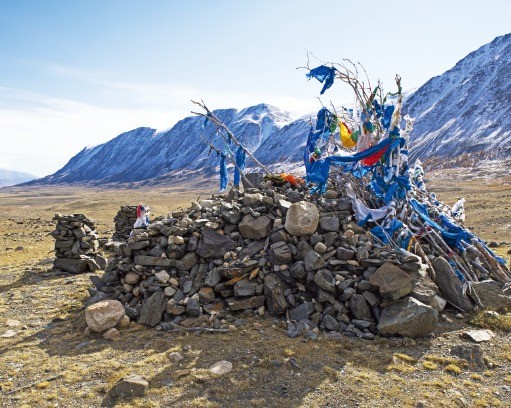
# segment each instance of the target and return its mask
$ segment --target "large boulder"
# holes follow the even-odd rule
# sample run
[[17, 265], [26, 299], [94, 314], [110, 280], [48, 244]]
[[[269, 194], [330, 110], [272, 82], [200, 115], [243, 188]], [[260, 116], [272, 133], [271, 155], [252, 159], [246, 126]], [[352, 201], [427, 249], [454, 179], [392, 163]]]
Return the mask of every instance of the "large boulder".
[[236, 244], [228, 237], [208, 228], [203, 228], [196, 253], [200, 256], [204, 258], [220, 258], [224, 256], [226, 252], [230, 251], [236, 248]]
[[259, 240], [267, 237], [272, 228], [272, 220], [268, 216], [264, 215], [258, 217], [254, 217], [250, 214], [247, 214], [238, 226], [241, 237], [255, 240]]
[[435, 272], [435, 282], [443, 296], [446, 300], [454, 306], [464, 311], [469, 311], [473, 309], [474, 305], [467, 295], [463, 295], [463, 284], [459, 278], [456, 275], [450, 264], [442, 257], [438, 257], [431, 263]]
[[497, 310], [511, 307], [511, 296], [506, 294], [502, 290], [503, 285], [497, 281], [489, 280], [484, 281], [472, 283], [472, 289], [474, 293], [483, 305], [485, 309]]
[[399, 299], [407, 295], [413, 291], [414, 286], [412, 277], [398, 267], [388, 262], [386, 262], [375, 271], [370, 277], [370, 283], [375, 286], [379, 287], [380, 294], [384, 297], [387, 297], [393, 300]]
[[105, 300], [93, 304], [85, 309], [85, 319], [87, 324], [90, 329], [96, 332], [101, 333], [116, 326], [123, 318], [125, 314], [125, 310], [122, 304], [116, 300]]
[[426, 305], [411, 297], [407, 297], [402, 299], [390, 306], [383, 309], [378, 326], [378, 331], [382, 334], [397, 334], [413, 338], [423, 337], [429, 334], [435, 330], [438, 324], [438, 312], [431, 307]]
[[290, 234], [297, 236], [311, 235], [316, 231], [319, 221], [319, 210], [314, 204], [304, 201], [300, 201], [291, 205], [286, 215], [285, 228]]

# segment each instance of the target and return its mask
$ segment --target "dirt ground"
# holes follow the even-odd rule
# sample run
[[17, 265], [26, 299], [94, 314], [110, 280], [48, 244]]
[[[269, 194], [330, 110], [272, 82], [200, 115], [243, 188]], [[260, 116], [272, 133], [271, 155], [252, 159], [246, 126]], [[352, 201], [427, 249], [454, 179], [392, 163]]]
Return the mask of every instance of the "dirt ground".
[[[50, 274], [53, 259], [52, 220], [54, 213], [83, 213], [97, 220], [97, 232], [104, 238], [113, 232], [113, 217], [121, 205], [142, 203], [150, 205], [153, 216], [163, 215], [198, 198], [199, 192], [191, 193], [185, 188], [171, 188], [124, 190], [109, 190], [77, 188], [33, 188], [0, 190], [0, 339], [0, 405], [7, 407], [236, 407], [241, 406], [298, 407], [511, 407], [511, 345], [507, 331], [511, 325], [505, 323], [493, 328], [497, 337], [481, 345], [489, 367], [480, 372], [472, 371], [450, 355], [450, 349], [457, 344], [470, 344], [459, 335], [470, 326], [471, 315], [457, 320], [455, 312], [445, 311], [440, 329], [430, 338], [416, 340], [393, 338], [378, 338], [374, 341], [333, 338], [321, 333], [317, 341], [287, 338], [281, 321], [270, 317], [256, 318], [236, 317], [227, 333], [177, 333], [161, 332], [134, 324], [123, 330], [121, 340], [111, 342], [98, 335], [84, 335], [83, 305], [90, 285], [89, 275]], [[451, 204], [461, 195], [467, 199], [467, 224], [485, 240], [505, 243], [497, 251], [507, 256], [511, 240], [511, 186], [507, 179], [489, 181], [431, 178], [429, 186], [439, 198]], [[150, 387], [144, 398], [111, 400], [107, 393], [118, 379], [129, 374], [138, 374], [147, 377]], [[207, 369], [220, 360], [232, 361], [233, 371], [216, 377]], [[176, 350], [185, 357], [181, 363], [172, 363], [167, 356]], [[208, 191], [201, 191], [202, 197], [208, 196]]]

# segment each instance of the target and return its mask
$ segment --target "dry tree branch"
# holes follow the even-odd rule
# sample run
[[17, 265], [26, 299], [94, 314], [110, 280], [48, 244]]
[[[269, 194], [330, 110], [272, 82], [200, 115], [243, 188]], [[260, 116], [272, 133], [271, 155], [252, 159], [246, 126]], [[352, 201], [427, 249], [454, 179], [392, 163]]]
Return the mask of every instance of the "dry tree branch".
[[[197, 102], [192, 100], [192, 104], [193, 103], [203, 108], [207, 112], [206, 114], [192, 111], [193, 114], [209, 119], [220, 131], [226, 132], [230, 140], [231, 140], [239, 147], [262, 169], [268, 174], [273, 174], [270, 170], [256, 159], [254, 155], [243, 146], [225, 124], [212, 112], [207, 107], [203, 101]], [[224, 134], [220, 132], [221, 136], [227, 141]]]

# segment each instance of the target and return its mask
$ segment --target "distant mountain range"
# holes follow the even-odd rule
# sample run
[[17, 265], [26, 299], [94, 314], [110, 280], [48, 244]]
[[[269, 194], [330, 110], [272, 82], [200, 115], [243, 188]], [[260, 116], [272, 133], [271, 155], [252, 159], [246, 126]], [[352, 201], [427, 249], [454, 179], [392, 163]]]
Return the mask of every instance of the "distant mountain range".
[[26, 173], [4, 169], [0, 169], [0, 187], [11, 186], [33, 180], [37, 178], [36, 176]]
[[[511, 65], [511, 34], [507, 34], [471, 53], [442, 75], [433, 78], [405, 99], [403, 111], [416, 119], [414, 129], [410, 137], [412, 157], [431, 158], [446, 163], [462, 154], [480, 158], [498, 158], [511, 157], [511, 95], [510, 91]], [[156, 184], [214, 174], [219, 159], [200, 138], [201, 133], [218, 145], [219, 138], [212, 124], [205, 125], [202, 117], [187, 117], [168, 130], [159, 132], [150, 128], [140, 128], [126, 132], [101, 145], [84, 149], [72, 158], [63, 168], [53, 174], [28, 184], [89, 183], [93, 184], [120, 183]], [[298, 119], [293, 119], [289, 113], [267, 104], [261, 104], [240, 110], [232, 109], [215, 110], [215, 113], [259, 160], [274, 171], [296, 171], [302, 164], [303, 150], [309, 129], [309, 115]]]

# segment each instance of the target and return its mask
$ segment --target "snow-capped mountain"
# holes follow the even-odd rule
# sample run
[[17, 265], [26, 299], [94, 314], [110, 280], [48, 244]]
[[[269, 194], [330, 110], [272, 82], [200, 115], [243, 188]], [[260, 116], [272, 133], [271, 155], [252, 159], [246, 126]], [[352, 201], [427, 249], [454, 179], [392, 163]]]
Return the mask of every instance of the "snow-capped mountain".
[[[511, 34], [506, 34], [471, 53], [442, 75], [433, 78], [406, 98], [403, 111], [416, 119], [410, 140], [412, 157], [428, 158], [437, 165], [454, 164], [479, 159], [511, 157], [511, 94], [510, 89], [511, 67]], [[102, 145], [85, 148], [71, 159], [65, 166], [54, 174], [28, 184], [89, 183], [97, 184], [114, 183], [166, 183], [202, 175], [209, 176], [218, 171], [218, 156], [201, 140], [201, 134], [220, 148], [224, 144], [211, 123], [205, 124], [204, 117], [192, 116], [180, 121], [169, 130], [159, 131], [149, 128], [139, 128], [122, 134]], [[290, 114], [268, 104], [261, 104], [241, 110], [231, 109], [216, 110], [215, 113], [251, 152], [265, 165], [274, 171], [303, 171], [302, 163], [303, 151], [309, 129], [309, 119], [313, 114], [294, 120]], [[254, 165], [247, 157], [247, 167]]]
[[[96, 183], [163, 182], [200, 175], [212, 175], [218, 165], [217, 153], [209, 148], [201, 139], [202, 134], [216, 146], [222, 148], [224, 143], [213, 124], [205, 122], [204, 118], [197, 116], [184, 118], [169, 130], [159, 132], [150, 128], [139, 128], [122, 134], [108, 142], [91, 148], [85, 148], [71, 159], [65, 166], [54, 174], [32, 183], [36, 184], [79, 183], [85, 182]], [[308, 124], [305, 118], [293, 121], [290, 114], [268, 104], [260, 104], [242, 110], [226, 109], [214, 111], [215, 115], [223, 121], [244, 146], [266, 165], [286, 166], [286, 163], [295, 163], [301, 160], [308, 130]], [[247, 157], [247, 166], [252, 164]]]
[[4, 169], [0, 169], [0, 187], [11, 186], [29, 181], [38, 178], [35, 176], [27, 173], [9, 170]]
[[430, 158], [439, 158], [445, 162], [450, 158], [456, 158], [463, 154], [467, 157], [490, 158], [511, 158], [511, 34], [506, 34], [481, 47], [461, 60], [451, 69], [439, 76], [434, 77], [421, 87], [406, 100], [403, 111], [416, 119], [411, 138], [411, 157]]

